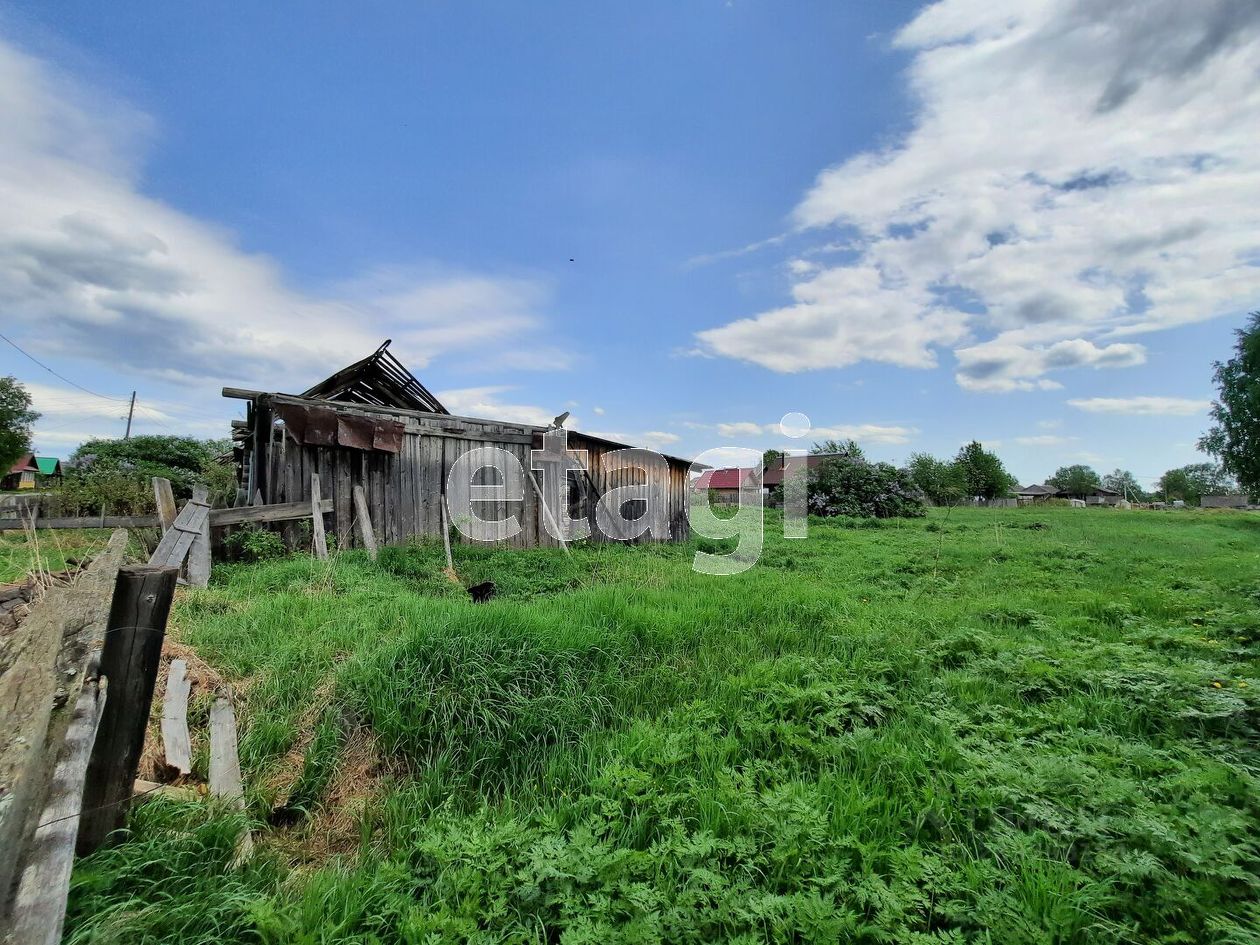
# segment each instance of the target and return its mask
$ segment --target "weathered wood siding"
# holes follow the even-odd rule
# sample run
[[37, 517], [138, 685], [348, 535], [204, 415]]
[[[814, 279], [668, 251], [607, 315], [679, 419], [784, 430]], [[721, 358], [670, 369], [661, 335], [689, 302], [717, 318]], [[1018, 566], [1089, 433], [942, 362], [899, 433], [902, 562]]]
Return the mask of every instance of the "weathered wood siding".
[[[318, 474], [323, 498], [332, 500], [333, 511], [327, 527], [336, 535], [338, 547], [359, 547], [362, 543], [355, 527], [353, 488], [362, 485], [378, 543], [395, 544], [416, 536], [441, 536], [440, 502], [451, 467], [463, 453], [477, 447], [498, 447], [514, 455], [523, 469], [529, 469], [531, 448], [542, 448], [540, 429], [533, 426], [322, 402], [344, 413], [402, 420], [405, 429], [398, 454], [333, 446], [301, 445], [285, 433], [282, 425], [271, 422], [270, 436], [253, 437], [254, 454], [261, 445], [265, 452], [246, 459], [261, 462], [262, 476], [255, 467], [247, 482], [262, 481], [262, 501], [267, 504], [309, 501], [311, 474]], [[522, 531], [502, 544], [509, 547], [559, 546], [559, 542], [547, 533], [537, 494], [525, 476], [521, 483], [524, 501], [488, 503], [477, 510], [484, 520], [502, 520], [508, 513], [518, 516]], [[654, 471], [655, 484], [666, 493], [671, 540], [685, 540], [689, 534], [686, 513], [688, 463], [672, 458], [664, 470]], [[605, 471], [602, 458], [619, 446], [570, 432], [569, 450], [587, 450], [590, 482], [601, 495], [611, 487], [642, 482], [643, 473], [632, 470]], [[594, 519], [594, 495], [587, 495], [583, 511], [590, 513], [593, 540], [616, 540], [600, 534]], [[273, 416], [269, 404], [263, 403], [250, 412], [259, 420]], [[278, 403], [312, 403], [282, 395], [270, 395]], [[478, 482], [493, 482], [484, 470]]]

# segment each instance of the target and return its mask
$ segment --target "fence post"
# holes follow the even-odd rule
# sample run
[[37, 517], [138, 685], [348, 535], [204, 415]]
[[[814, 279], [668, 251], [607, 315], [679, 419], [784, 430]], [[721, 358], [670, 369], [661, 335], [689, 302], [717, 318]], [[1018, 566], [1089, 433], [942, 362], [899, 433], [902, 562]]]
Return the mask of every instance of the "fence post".
[[179, 571], [176, 567], [126, 566], [118, 571], [101, 657], [100, 672], [108, 681], [109, 693], [88, 768], [77, 845], [80, 856], [99, 848], [110, 833], [124, 825], [144, 740], [165, 630]]

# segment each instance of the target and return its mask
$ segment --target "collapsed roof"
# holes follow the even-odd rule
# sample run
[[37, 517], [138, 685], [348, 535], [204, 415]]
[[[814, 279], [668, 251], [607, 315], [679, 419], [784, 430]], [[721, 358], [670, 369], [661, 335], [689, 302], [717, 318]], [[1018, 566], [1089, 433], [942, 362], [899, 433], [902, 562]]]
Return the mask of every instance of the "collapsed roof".
[[387, 350], [392, 340], [387, 339], [373, 354], [340, 370], [303, 393], [303, 397], [350, 403], [357, 403], [442, 414], [450, 413], [440, 401], [411, 374], [406, 367]]

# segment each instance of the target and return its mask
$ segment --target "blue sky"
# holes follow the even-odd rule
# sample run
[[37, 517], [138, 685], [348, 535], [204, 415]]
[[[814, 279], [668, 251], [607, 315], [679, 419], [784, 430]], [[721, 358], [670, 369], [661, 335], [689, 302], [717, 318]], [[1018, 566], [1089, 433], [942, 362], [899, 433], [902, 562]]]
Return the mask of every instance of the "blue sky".
[[[392, 337], [395, 351], [455, 412], [541, 421], [569, 408], [579, 428], [689, 456], [710, 447], [791, 445], [775, 428], [785, 412], [804, 411], [823, 435], [855, 435], [874, 456], [899, 461], [915, 449], [948, 455], [972, 437], [994, 446], [1022, 481], [1039, 480], [1070, 461], [1130, 469], [1146, 480], [1197, 457], [1214, 358], [1225, 356], [1247, 309], [1260, 307], [1260, 8], [1246, 0], [1037, 0], [1005, 6], [978, 2], [593, 4], [439, 3], [173, 5], [10, 2], [0, 19], [0, 331], [66, 379], [112, 399], [139, 390], [138, 430], [223, 435], [238, 406], [217, 396], [223, 384], [298, 391]], [[65, 456], [84, 436], [119, 434], [122, 404], [83, 393], [1, 344], [0, 369], [31, 383], [42, 411], [36, 447]]]

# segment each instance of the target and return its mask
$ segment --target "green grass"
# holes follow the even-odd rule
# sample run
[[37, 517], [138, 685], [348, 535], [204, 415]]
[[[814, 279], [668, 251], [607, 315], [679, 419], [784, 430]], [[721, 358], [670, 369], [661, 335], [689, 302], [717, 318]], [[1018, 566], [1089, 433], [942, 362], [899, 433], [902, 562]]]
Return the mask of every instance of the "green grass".
[[110, 530], [92, 529], [42, 530], [37, 532], [37, 541], [31, 542], [24, 532], [16, 530], [0, 533], [0, 583], [20, 582], [36, 571], [59, 571], [67, 568], [67, 559], [87, 561], [105, 546], [111, 534]]
[[[500, 596], [477, 606], [441, 576], [441, 545], [385, 549], [378, 564], [349, 552], [326, 564], [303, 558], [217, 570], [210, 589], [183, 595], [174, 619], [180, 639], [244, 688], [241, 749], [261, 853], [247, 869], [228, 869], [232, 822], [197, 808], [151, 800], [139, 809], [128, 841], [78, 863], [66, 935], [70, 942], [496, 942], [629, 943], [725, 942], [1260, 943], [1260, 517], [1235, 513], [959, 509], [914, 521], [813, 523], [807, 541], [776, 538], [773, 515], [762, 562], [741, 576], [712, 578], [690, 571], [691, 546], [577, 548], [574, 553], [456, 548], [457, 568], [468, 583], [494, 578]], [[343, 857], [294, 870], [281, 854], [328, 821], [330, 788], [348, 745], [370, 734], [381, 757], [356, 843]], [[314, 816], [297, 826], [265, 827], [275, 775], [296, 766], [289, 804]]]

